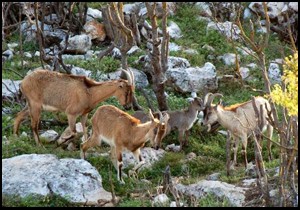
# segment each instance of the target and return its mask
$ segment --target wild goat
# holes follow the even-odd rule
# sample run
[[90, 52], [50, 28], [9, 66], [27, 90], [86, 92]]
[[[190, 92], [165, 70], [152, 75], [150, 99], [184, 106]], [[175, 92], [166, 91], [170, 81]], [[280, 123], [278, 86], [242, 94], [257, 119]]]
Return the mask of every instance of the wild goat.
[[[154, 129], [152, 134], [149, 136], [151, 145], [157, 150], [158, 149], [161, 147], [161, 143], [163, 138], [165, 137], [167, 129], [169, 118], [170, 118], [168, 113], [164, 112], [162, 112], [162, 122]], [[147, 114], [142, 111], [136, 111], [132, 116], [138, 119], [143, 123], [147, 122], [147, 121], [151, 120], [148, 114]], [[161, 114], [161, 113], [157, 112], [152, 114], [155, 118], [159, 118]]]
[[85, 159], [85, 154], [88, 149], [97, 145], [101, 146], [101, 140], [110, 145], [111, 149], [111, 158], [115, 168], [116, 168], [118, 180], [122, 183], [124, 183], [122, 176], [122, 151], [127, 150], [131, 151], [139, 162], [139, 164], [134, 167], [133, 171], [137, 171], [144, 163], [144, 162], [140, 153], [140, 148], [142, 148], [155, 128], [162, 122], [156, 118], [155, 119], [150, 109], [149, 116], [151, 120], [145, 123], [141, 123], [141, 121], [135, 118], [123, 111], [111, 105], [104, 105], [99, 107], [95, 113], [92, 118], [92, 135], [86, 141], [81, 144], [81, 158]]
[[24, 118], [30, 115], [31, 119], [31, 125], [36, 143], [41, 146], [40, 139], [38, 133], [38, 127], [40, 115], [42, 109], [49, 111], [61, 111], [66, 113], [67, 115], [69, 127], [70, 127], [73, 134], [66, 138], [70, 138], [76, 134], [75, 124], [78, 116], [81, 116], [81, 121], [85, 139], [87, 139], [86, 128], [85, 126], [88, 113], [96, 107], [98, 103], [107, 99], [112, 96], [116, 97], [125, 109], [131, 109], [132, 98], [134, 91], [134, 81], [133, 72], [124, 70], [129, 81], [120, 79], [104, 82], [97, 82], [84, 76], [79, 76], [71, 75], [45, 70], [37, 70], [23, 78], [20, 88], [26, 99], [26, 105], [24, 109], [17, 114], [14, 124], [13, 134], [18, 134], [19, 125]]
[[201, 98], [197, 97], [196, 97], [191, 100], [188, 108], [184, 110], [170, 111], [164, 111], [169, 114], [170, 118], [168, 124], [166, 134], [167, 135], [173, 130], [178, 130], [179, 135], [180, 147], [181, 151], [183, 146], [187, 145], [188, 140], [189, 130], [190, 130], [197, 119], [198, 112], [203, 110], [203, 102]]
[[[217, 121], [225, 128], [229, 131], [229, 135], [230, 134], [234, 141], [234, 164], [238, 163], [237, 162], [237, 158], [238, 140], [240, 137], [242, 144], [242, 154], [244, 155], [245, 167], [247, 167], [247, 155], [246, 151], [247, 145], [247, 140], [254, 130], [257, 125], [257, 121], [255, 115], [255, 111], [252, 104], [251, 100], [240, 104], [236, 104], [226, 107], [219, 104], [212, 106], [212, 102], [215, 96], [223, 96], [218, 93], [213, 94], [209, 92], [205, 97], [204, 102], [205, 106], [204, 113], [204, 117], [203, 124], [208, 126], [208, 132], [211, 128], [211, 125]], [[267, 128], [267, 135], [271, 140], [273, 133], [273, 128], [267, 120], [267, 114], [270, 109], [270, 105], [268, 101], [262, 97], [257, 96], [259, 97], [255, 97], [255, 103], [259, 111], [262, 104], [263, 110], [263, 114], [262, 118], [260, 118], [264, 120], [263, 125], [263, 129]], [[268, 147], [269, 159], [272, 159], [271, 148], [271, 141], [268, 141]]]

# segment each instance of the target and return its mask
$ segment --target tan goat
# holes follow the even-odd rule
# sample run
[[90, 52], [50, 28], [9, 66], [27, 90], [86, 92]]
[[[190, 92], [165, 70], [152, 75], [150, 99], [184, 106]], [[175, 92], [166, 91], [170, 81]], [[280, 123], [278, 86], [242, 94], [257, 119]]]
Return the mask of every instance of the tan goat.
[[126, 150], [131, 151], [139, 162], [139, 164], [134, 167], [134, 171], [138, 170], [144, 163], [144, 162], [140, 153], [140, 148], [142, 148], [155, 128], [160, 124], [160, 121], [153, 116], [150, 109], [149, 114], [151, 120], [145, 123], [141, 123], [138, 119], [135, 118], [123, 111], [114, 106], [108, 105], [104, 105], [99, 107], [95, 113], [92, 118], [92, 135], [86, 141], [81, 144], [81, 158], [85, 159], [85, 154], [88, 149], [97, 145], [101, 146], [101, 140], [110, 145], [111, 149], [111, 158], [115, 168], [116, 168], [118, 180], [122, 183], [124, 183], [122, 176], [122, 151]]
[[[223, 96], [218, 93], [215, 94], [209, 93], [205, 96], [204, 103], [205, 103], [204, 116], [203, 124], [208, 126], [208, 132], [211, 128], [211, 125], [218, 121], [223, 127], [227, 129], [234, 141], [234, 159], [233, 163], [236, 164], [237, 162], [237, 151], [238, 147], [239, 139], [241, 139], [242, 145], [242, 154], [244, 155], [245, 167], [247, 167], [247, 155], [246, 151], [247, 145], [247, 140], [251, 135], [257, 125], [257, 121], [255, 116], [255, 112], [252, 104], [252, 100], [239, 104], [235, 104], [224, 108], [221, 104], [213, 105], [211, 104], [215, 96]], [[270, 103], [264, 98], [259, 96], [255, 98], [255, 103], [259, 111], [262, 104], [263, 110], [263, 115], [265, 115], [260, 118], [264, 120], [263, 125], [263, 129], [267, 129], [267, 137], [271, 139], [273, 132], [273, 128], [270, 124], [267, 119], [267, 114], [270, 109]], [[272, 159], [271, 148], [271, 141], [268, 141], [267, 147], [269, 155], [269, 159]]]
[[68, 137], [69, 138], [73, 137], [76, 133], [75, 125], [77, 117], [81, 116], [81, 121], [85, 139], [87, 139], [86, 128], [85, 126], [88, 114], [92, 110], [101, 102], [112, 96], [116, 97], [125, 109], [130, 109], [134, 90], [134, 80], [133, 73], [123, 70], [126, 73], [128, 80], [115, 80], [103, 82], [97, 82], [84, 76], [79, 76], [71, 75], [45, 70], [37, 70], [23, 78], [21, 85], [21, 91], [25, 97], [27, 102], [25, 108], [17, 114], [14, 124], [13, 134], [18, 134], [19, 125], [29, 114], [31, 118], [31, 125], [36, 144], [41, 145], [38, 133], [38, 128], [39, 120], [42, 109], [49, 111], [58, 111], [65, 112], [67, 115], [69, 126], [73, 134]]
[[[162, 121], [157, 128], [153, 130], [153, 132], [150, 136], [150, 142], [153, 148], [158, 149], [161, 147], [161, 143], [163, 139], [166, 135], [167, 130], [168, 122], [170, 118], [168, 113], [164, 112], [160, 113], [158, 112], [153, 113], [153, 115], [156, 118], [160, 118], [160, 115], [162, 115]], [[147, 121], [151, 120], [148, 114], [147, 114], [142, 111], [136, 111], [132, 116], [138, 119], [143, 123], [147, 122]]]

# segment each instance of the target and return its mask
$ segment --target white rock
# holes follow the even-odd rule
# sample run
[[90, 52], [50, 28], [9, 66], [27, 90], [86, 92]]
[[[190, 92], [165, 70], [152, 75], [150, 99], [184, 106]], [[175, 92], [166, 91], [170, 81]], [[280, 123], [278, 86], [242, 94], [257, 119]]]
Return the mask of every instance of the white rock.
[[63, 54], [62, 57], [64, 60], [83, 60], [87, 57], [84, 55], [79, 55], [67, 54]]
[[165, 207], [169, 206], [170, 201], [167, 195], [165, 194], [161, 194], [157, 195], [154, 199], [153, 204], [155, 207], [161, 207], [159, 206]]
[[216, 51], [215, 50], [213, 47], [207, 44], [206, 44], [202, 46], [202, 48], [212, 52]]
[[174, 143], [170, 145], [167, 145], [165, 149], [167, 151], [179, 152], [180, 150], [180, 145], [175, 145]]
[[17, 95], [18, 93], [20, 88], [19, 87], [21, 83], [22, 80], [12, 81], [14, 80], [6, 79], [2, 79], [2, 97], [14, 97], [16, 93]]
[[89, 205], [97, 205], [99, 199], [105, 202], [110, 202], [112, 198], [111, 194], [103, 189], [102, 184], [102, 179], [95, 167], [85, 160], [68, 158], [62, 159], [58, 159], [55, 155], [49, 154], [27, 154], [5, 159], [2, 159], [2, 195], [11, 195], [24, 197], [34, 194], [45, 196], [49, 196], [53, 194], [63, 197], [70, 202]]
[[[235, 65], [236, 59], [236, 55], [233, 53], [227, 53], [222, 56], [219, 56], [218, 58], [223, 60], [224, 64], [228, 66], [233, 65]], [[238, 61], [240, 61], [240, 57], [238, 54], [237, 57]]]
[[268, 75], [270, 79], [272, 84], [276, 83], [280, 83], [281, 81], [281, 75], [282, 77], [281, 72], [279, 66], [277, 63], [270, 63], [270, 65], [268, 69]]
[[170, 42], [169, 45], [169, 49], [170, 53], [172, 51], [177, 51], [181, 50], [182, 47], [173, 42]]
[[246, 179], [242, 181], [242, 185], [246, 187], [249, 187], [253, 185], [256, 185], [256, 178], [251, 178], [253, 179]]
[[55, 141], [59, 134], [55, 131], [53, 130], [47, 130], [47, 131], [41, 134], [40, 136], [46, 139], [47, 142], [50, 142]]
[[86, 70], [82, 68], [78, 67], [76, 67], [76, 66], [72, 68], [71, 73], [71, 74], [76, 75], [80, 75], [90, 77], [92, 72], [90, 70]]
[[[237, 25], [232, 23], [232, 22], [227, 21], [223, 23], [208, 22], [206, 30], [208, 32], [210, 30], [216, 30], [227, 37], [228, 38], [235, 40], [239, 40], [240, 39], [240, 35], [239, 35], [241, 32]], [[231, 33], [231, 28], [233, 28], [233, 30]]]
[[219, 198], [223, 199], [224, 197], [229, 200], [230, 204], [233, 206], [241, 207], [243, 204], [245, 200], [245, 192], [247, 188], [243, 188], [234, 186], [234, 185], [219, 181], [203, 180], [195, 184], [188, 185], [176, 184], [175, 187], [180, 193], [189, 197], [192, 196], [196, 197], [198, 199], [203, 197], [210, 193], [214, 195]]
[[219, 173], [214, 173], [212, 174], [208, 176], [207, 176], [206, 180], [208, 180], [217, 181], [220, 177], [221, 174]]
[[[171, 201], [170, 206], [171, 207], [177, 207], [176, 202], [175, 201]], [[181, 202], [179, 202], [179, 206], [182, 207], [185, 205]]]
[[247, 79], [249, 76], [250, 71], [249, 68], [244, 67], [240, 67], [240, 72], [242, 79]]
[[196, 9], [197, 8], [202, 12], [203, 12], [208, 16], [212, 16], [212, 13], [210, 9], [209, 4], [208, 2], [197, 2], [195, 5]]
[[186, 68], [190, 67], [190, 64], [188, 60], [184, 58], [179, 57], [169, 56], [168, 59], [168, 67], [169, 69], [176, 68]]
[[246, 66], [252, 69], [253, 69], [257, 68], [257, 64], [253, 63], [249, 63], [251, 64], [247, 64]]
[[40, 56], [40, 52], [38, 51], [36, 51], [34, 55], [34, 56], [39, 57]]
[[[142, 167], [141, 165], [141, 169], [149, 167], [155, 162], [162, 158], [165, 152], [163, 149], [160, 149], [156, 150], [152, 148], [149, 147], [145, 147], [141, 149], [141, 154], [142, 158], [145, 162], [145, 163]], [[136, 165], [138, 162], [133, 155], [132, 152], [128, 152], [124, 151], [122, 155], [123, 161], [123, 168], [125, 168], [129, 166], [130, 165]]]
[[243, 19], [245, 19], [243, 20], [251, 18], [252, 15], [251, 12], [249, 8], [245, 8], [243, 15]]
[[24, 52], [24, 56], [28, 58], [32, 58], [32, 57], [31, 53], [27, 52]]
[[[67, 50], [70, 50], [78, 53], [85, 54], [91, 47], [92, 46], [91, 37], [85, 34], [81, 34], [83, 35], [76, 35], [72, 37], [70, 37], [68, 41], [68, 45]], [[63, 40], [60, 44], [63, 49], [65, 46], [65, 40]]]
[[24, 131], [23, 131], [20, 136], [21, 137], [27, 137], [29, 135]]
[[211, 22], [211, 19], [208, 17], [199, 16], [195, 18], [197, 19], [196, 20], [203, 22], [207, 22], [205, 23]]
[[102, 12], [100, 10], [91, 8], [88, 8], [87, 13], [87, 15], [97, 19], [102, 19]]
[[216, 70], [215, 66], [211, 63], [210, 62], [206, 62], [204, 66], [200, 68], [200, 67], [178, 68], [170, 68], [166, 71], [166, 75], [167, 79], [166, 85], [173, 88], [175, 90], [183, 93], [196, 91], [197, 92], [202, 90], [205, 88], [212, 90], [217, 88], [217, 83]]
[[195, 53], [195, 55], [199, 54], [197, 50], [193, 49], [187, 49], [182, 51], [188, 54], [194, 55]]
[[6, 56], [8, 60], [11, 60], [12, 59], [14, 54], [13, 55], [13, 51], [9, 49], [9, 50], [4, 51], [2, 54], [2, 55]]
[[289, 2], [288, 7], [292, 9], [297, 12], [298, 12], [298, 2]]
[[179, 27], [174, 21], [170, 21], [169, 23], [169, 27], [168, 25], [167, 29], [171, 38], [177, 39], [182, 37], [181, 31]]
[[14, 51], [14, 47], [15, 49], [18, 45], [18, 43], [8, 43], [7, 46], [11, 51]]

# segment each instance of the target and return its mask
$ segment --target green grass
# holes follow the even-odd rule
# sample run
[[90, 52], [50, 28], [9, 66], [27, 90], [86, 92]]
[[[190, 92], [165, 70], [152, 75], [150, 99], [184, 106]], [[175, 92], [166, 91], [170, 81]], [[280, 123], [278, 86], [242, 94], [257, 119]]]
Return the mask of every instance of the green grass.
[[219, 198], [215, 196], [212, 194], [207, 194], [207, 195], [199, 200], [198, 205], [200, 207], [232, 207], [231, 203], [225, 198]]
[[66, 199], [56, 195], [49, 196], [45, 197], [34, 195], [27, 196], [23, 198], [18, 196], [13, 195], [9, 196], [5, 195], [2, 198], [2, 207], [12, 207], [10, 206], [19, 207], [77, 207], [80, 205], [72, 203], [71, 203]]

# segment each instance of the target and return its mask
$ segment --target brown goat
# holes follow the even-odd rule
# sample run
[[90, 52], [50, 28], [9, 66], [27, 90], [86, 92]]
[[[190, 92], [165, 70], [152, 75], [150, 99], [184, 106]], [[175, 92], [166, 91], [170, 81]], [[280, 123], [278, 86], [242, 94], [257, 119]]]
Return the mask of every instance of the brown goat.
[[85, 159], [85, 154], [88, 149], [97, 145], [101, 146], [101, 140], [110, 145], [111, 149], [111, 158], [115, 168], [116, 168], [118, 180], [122, 183], [124, 183], [122, 176], [122, 151], [126, 150], [131, 151], [139, 162], [139, 164], [135, 166], [133, 170], [135, 171], [143, 165], [142, 157], [140, 153], [140, 148], [142, 148], [150, 137], [149, 136], [153, 131], [161, 122], [153, 116], [150, 109], [149, 114], [151, 120], [145, 123], [141, 123], [138, 119], [135, 118], [123, 111], [114, 106], [108, 105], [104, 105], [99, 107], [95, 113], [92, 118], [92, 135], [86, 141], [81, 144], [81, 152], [80, 154], [81, 158]]
[[101, 102], [112, 96], [116, 97], [124, 108], [127, 109], [131, 108], [132, 98], [134, 90], [133, 73], [124, 70], [129, 80], [115, 80], [104, 82], [97, 82], [84, 76], [79, 76], [71, 75], [45, 70], [37, 70], [23, 78], [20, 88], [26, 99], [26, 105], [24, 109], [18, 113], [14, 122], [13, 134], [18, 134], [19, 125], [29, 114], [31, 118], [31, 125], [36, 144], [41, 145], [40, 139], [38, 133], [38, 128], [39, 120], [42, 109], [49, 111], [58, 111], [65, 112], [67, 115], [69, 126], [73, 133], [68, 138], [73, 137], [76, 133], [75, 125], [77, 117], [81, 116], [81, 121], [85, 139], [87, 139], [86, 128], [85, 126], [88, 113], [96, 107]]
[[[155, 118], [159, 118], [161, 114], [163, 117], [162, 120], [162, 122], [157, 128], [153, 130], [153, 132], [150, 136], [150, 142], [153, 148], [154, 148], [157, 150], [161, 147], [161, 143], [163, 139], [166, 135], [167, 130], [168, 122], [170, 118], [169, 114], [165, 112], [162, 112], [162, 114], [160, 112], [156, 112], [152, 114]], [[138, 119], [143, 123], [144, 123], [150, 120], [149, 115], [145, 113], [142, 111], [136, 111], [132, 116]]]

